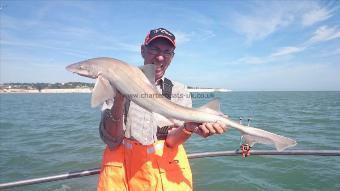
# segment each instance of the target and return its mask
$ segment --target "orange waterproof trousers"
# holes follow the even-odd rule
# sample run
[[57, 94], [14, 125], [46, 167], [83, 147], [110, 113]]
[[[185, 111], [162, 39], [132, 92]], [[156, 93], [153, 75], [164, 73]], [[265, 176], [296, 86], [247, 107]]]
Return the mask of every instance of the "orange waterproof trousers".
[[124, 139], [122, 144], [116, 148], [111, 150], [107, 146], [104, 152], [100, 175], [99, 176], [97, 191], [165, 191], [169, 190], [192, 191], [192, 176], [190, 167], [185, 150], [182, 145], [174, 148], [167, 147], [164, 143], [164, 141], [158, 141], [151, 145], [142, 145], [136, 141]]

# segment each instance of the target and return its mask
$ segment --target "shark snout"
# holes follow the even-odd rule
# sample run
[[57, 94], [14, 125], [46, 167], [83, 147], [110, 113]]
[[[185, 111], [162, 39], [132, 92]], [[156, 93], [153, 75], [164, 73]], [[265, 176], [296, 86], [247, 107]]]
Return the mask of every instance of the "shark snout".
[[91, 65], [81, 62], [79, 63], [72, 64], [67, 66], [66, 69], [67, 70], [73, 73], [75, 73], [81, 76], [92, 78], [97, 78], [97, 76], [95, 72], [90, 69], [93, 68], [89, 66]]
[[78, 73], [76, 72], [80, 70], [80, 67], [76, 64], [72, 64], [65, 67], [67, 68], [64, 68], [68, 71], [75, 73]]

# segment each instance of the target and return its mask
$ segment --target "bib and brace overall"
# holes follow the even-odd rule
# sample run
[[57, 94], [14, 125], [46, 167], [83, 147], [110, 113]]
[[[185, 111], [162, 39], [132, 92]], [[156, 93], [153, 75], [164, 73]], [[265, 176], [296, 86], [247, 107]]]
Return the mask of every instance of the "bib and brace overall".
[[[97, 191], [165, 191], [167, 190], [172, 191], [176, 190], [183, 191], [188, 191], [192, 190], [192, 175], [188, 159], [182, 144], [173, 148], [168, 147], [165, 143], [167, 128], [158, 128], [157, 135], [158, 140], [154, 143], [149, 145], [143, 145], [137, 141], [126, 138], [124, 138], [122, 142], [118, 147], [111, 149], [107, 146], [104, 151], [101, 169], [98, 182]], [[170, 80], [164, 78], [162, 94], [169, 99], [171, 98], [172, 84]], [[129, 106], [129, 101], [125, 107], [125, 117], [126, 119]]]

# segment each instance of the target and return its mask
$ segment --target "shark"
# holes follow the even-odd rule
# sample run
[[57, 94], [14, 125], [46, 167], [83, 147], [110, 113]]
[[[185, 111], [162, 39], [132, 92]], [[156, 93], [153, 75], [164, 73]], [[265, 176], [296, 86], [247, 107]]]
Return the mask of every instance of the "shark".
[[280, 135], [258, 128], [243, 125], [238, 122], [231, 119], [221, 111], [220, 100], [215, 98], [203, 106], [196, 108], [184, 107], [173, 102], [161, 95], [157, 90], [155, 85], [155, 68], [153, 64], [148, 64], [138, 67], [129, 64], [123, 61], [117, 59], [105, 57], [99, 57], [78, 62], [67, 66], [66, 70], [88, 78], [96, 79], [95, 85], [92, 91], [91, 102], [91, 106], [95, 107], [105, 102], [106, 100], [114, 98], [117, 91], [121, 92], [126, 97], [141, 107], [157, 115], [159, 115], [171, 121], [181, 120], [181, 121], [201, 123], [208, 122], [221, 122], [237, 130], [241, 133], [243, 142], [252, 146], [257, 143], [269, 145], [274, 145], [277, 151], [282, 151], [297, 144], [293, 139]]

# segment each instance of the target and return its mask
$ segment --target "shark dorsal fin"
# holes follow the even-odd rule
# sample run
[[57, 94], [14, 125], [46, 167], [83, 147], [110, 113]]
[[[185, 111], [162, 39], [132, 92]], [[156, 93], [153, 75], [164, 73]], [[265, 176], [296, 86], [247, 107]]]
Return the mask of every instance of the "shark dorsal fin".
[[95, 107], [101, 104], [106, 100], [114, 98], [115, 94], [115, 91], [108, 80], [101, 76], [98, 76], [94, 87], [92, 91], [91, 106], [91, 107]]
[[202, 109], [208, 108], [212, 110], [214, 110], [220, 112], [221, 112], [220, 107], [220, 99], [218, 98], [214, 98], [214, 99], [210, 101], [204, 105], [199, 108]]
[[205, 111], [203, 112], [208, 112], [214, 114], [221, 115], [225, 115], [221, 112], [220, 105], [220, 99], [218, 98], [214, 98], [214, 99], [210, 101], [204, 105], [198, 108], [198, 110]]
[[138, 67], [143, 71], [144, 75], [148, 78], [151, 83], [154, 84], [155, 80], [155, 65], [153, 64], [148, 64]]

